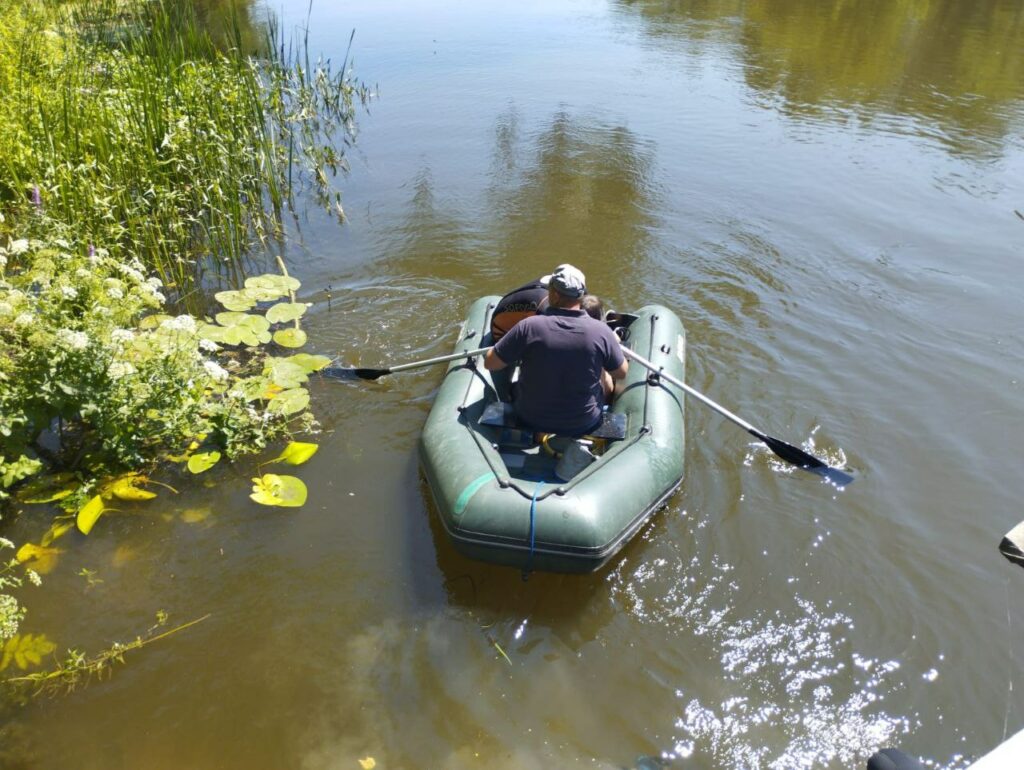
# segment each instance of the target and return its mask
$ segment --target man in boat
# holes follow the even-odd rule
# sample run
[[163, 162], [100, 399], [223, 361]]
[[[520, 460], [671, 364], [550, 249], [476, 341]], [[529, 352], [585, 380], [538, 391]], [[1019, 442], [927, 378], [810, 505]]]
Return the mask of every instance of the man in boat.
[[539, 280], [547, 289], [548, 307], [542, 312], [522, 319], [505, 334], [485, 356], [485, 368], [495, 371], [517, 362], [521, 367], [518, 390], [513, 399], [514, 408], [520, 420], [534, 430], [567, 435], [582, 435], [596, 428], [601, 422], [602, 408], [612, 391], [613, 381], [625, 378], [628, 367], [617, 337], [607, 325], [591, 317], [582, 307], [586, 287], [584, 274], [572, 265], [562, 264], [550, 275]]
[[[520, 321], [543, 311], [548, 305], [548, 289], [546, 281], [551, 276], [546, 276], [530, 282], [508, 293], [499, 300], [492, 314], [491, 321], [491, 329], [492, 339], [496, 342]], [[603, 303], [597, 296], [588, 294], [583, 297], [581, 306], [590, 316], [598, 320], [603, 320]]]

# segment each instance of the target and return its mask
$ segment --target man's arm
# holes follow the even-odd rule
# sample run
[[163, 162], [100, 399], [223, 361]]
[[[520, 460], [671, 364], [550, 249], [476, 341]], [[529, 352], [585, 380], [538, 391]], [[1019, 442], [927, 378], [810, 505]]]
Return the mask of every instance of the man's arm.
[[623, 380], [627, 375], [629, 366], [629, 362], [624, 359], [621, 366], [614, 370], [609, 372], [610, 376], [615, 380]]
[[493, 347], [485, 353], [484, 364], [486, 370], [493, 371], [499, 370], [506, 367], [507, 363], [500, 358], [494, 351]]

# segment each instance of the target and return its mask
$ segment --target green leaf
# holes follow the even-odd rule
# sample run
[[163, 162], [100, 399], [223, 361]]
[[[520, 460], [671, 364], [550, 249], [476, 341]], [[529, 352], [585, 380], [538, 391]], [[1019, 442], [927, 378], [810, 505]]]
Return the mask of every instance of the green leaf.
[[235, 383], [231, 390], [232, 395], [240, 396], [246, 401], [254, 401], [263, 398], [268, 387], [272, 384], [269, 377], [260, 375], [246, 378]]
[[37, 504], [53, 502], [63, 499], [73, 493], [78, 488], [79, 484], [73, 473], [63, 472], [35, 479], [19, 487], [18, 496], [19, 501], [26, 504]]
[[261, 289], [277, 291], [282, 295], [288, 292], [297, 290], [301, 286], [301, 282], [292, 277], [273, 274], [266, 274], [247, 278], [244, 286], [248, 289]]
[[314, 443], [294, 442], [290, 442], [285, 448], [280, 455], [269, 462], [283, 462], [295, 466], [300, 465], [308, 461], [318, 450], [319, 446]]
[[16, 555], [16, 560], [42, 575], [48, 574], [56, 567], [59, 555], [63, 553], [63, 549], [53, 548], [27, 543], [19, 548]]
[[201, 322], [196, 329], [200, 338], [219, 343], [226, 343], [225, 337], [228, 330], [224, 327], [209, 323]]
[[170, 320], [174, 317], [166, 314], [154, 314], [142, 318], [138, 325], [140, 329], [147, 330], [159, 328], [160, 324], [167, 320]]
[[305, 312], [309, 305], [305, 303], [292, 303], [278, 303], [269, 308], [266, 314], [266, 319], [272, 323], [286, 323], [300, 318]]
[[9, 639], [4, 647], [2, 659], [0, 659], [0, 671], [5, 670], [13, 660], [20, 670], [25, 670], [32, 665], [39, 665], [42, 661], [42, 657], [51, 653], [56, 649], [56, 645], [51, 642], [44, 634], [36, 635], [28, 634], [23, 636], [17, 635]]
[[215, 449], [211, 451], [195, 453], [188, 460], [187, 466], [190, 472], [194, 474], [200, 474], [212, 468], [221, 458], [221, 453]]
[[140, 488], [140, 485], [148, 483], [149, 478], [137, 473], [128, 473], [110, 482], [103, 490], [103, 495], [116, 497], [121, 500], [130, 501], [148, 500], [157, 497], [156, 493]]
[[308, 375], [303, 367], [285, 359], [272, 357], [267, 359], [264, 367], [263, 374], [269, 377], [272, 382], [283, 389], [295, 388], [308, 380]]
[[101, 495], [96, 495], [83, 506], [77, 513], [76, 522], [78, 529], [84, 534], [89, 534], [95, 523], [106, 509], [103, 503], [103, 499]]
[[228, 311], [246, 311], [252, 308], [256, 304], [256, 300], [251, 294], [244, 290], [239, 291], [225, 291], [219, 292], [214, 295], [215, 299], [223, 305]]
[[46, 547], [76, 526], [70, 521], [59, 522], [61, 521], [55, 521], [47, 532], [42, 537], [40, 542], [41, 546]]
[[262, 505], [285, 507], [298, 507], [304, 504], [307, 498], [307, 489], [304, 483], [296, 477], [271, 474], [266, 474], [261, 477], [253, 478], [253, 491], [249, 498]]
[[284, 347], [295, 348], [303, 346], [307, 340], [307, 335], [302, 329], [288, 328], [279, 330], [273, 334], [273, 338], [276, 343]]
[[225, 327], [222, 340], [225, 344], [236, 345], [241, 343], [250, 346], [267, 343], [271, 338], [269, 331], [270, 324], [265, 317], [259, 315], [236, 312], [223, 312], [217, 314], [215, 318], [218, 323]]
[[291, 415], [302, 411], [308, 406], [310, 399], [308, 391], [303, 388], [293, 388], [282, 392], [276, 395], [269, 403], [267, 407], [268, 412], [281, 415]]
[[285, 360], [296, 364], [301, 367], [308, 373], [321, 370], [330, 364], [331, 360], [329, 357], [321, 355], [314, 355], [306, 353], [300, 353], [289, 356]]

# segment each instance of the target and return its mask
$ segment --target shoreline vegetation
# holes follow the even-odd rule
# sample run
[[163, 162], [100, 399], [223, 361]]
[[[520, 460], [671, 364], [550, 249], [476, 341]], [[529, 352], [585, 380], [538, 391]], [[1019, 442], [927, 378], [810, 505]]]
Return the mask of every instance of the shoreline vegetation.
[[[73, 529], [87, 535], [103, 513], [175, 491], [150, 477], [175, 462], [192, 474], [316, 428], [304, 383], [330, 359], [297, 351], [307, 342], [300, 320], [309, 306], [296, 300], [298, 284], [279, 257], [276, 272], [246, 277], [246, 254], [281, 242], [283, 217], [304, 192], [343, 222], [341, 197], [332, 180], [347, 169], [344, 151], [355, 139], [355, 111], [371, 97], [368, 89], [352, 80], [347, 57], [337, 72], [327, 60], [311, 62], [305, 44], [288, 46], [272, 21], [253, 23], [246, 6], [197, 0], [11, 0], [0, 9], [0, 256], [0, 528], [28, 504], [47, 505], [54, 521], [37, 543], [14, 543], [0, 536], [0, 681], [35, 681], [24, 673], [52, 658], [57, 646], [41, 632], [25, 633], [25, 592], [58, 563], [62, 538]], [[265, 505], [298, 506], [305, 501], [305, 486], [295, 477], [269, 473], [254, 479], [252, 500]], [[114, 659], [71, 651], [44, 680], [75, 680], [74, 662]], [[273, 462], [300, 465], [316, 452], [316, 444], [291, 441]], [[209, 22], [213, 16], [228, 20], [223, 30]]]

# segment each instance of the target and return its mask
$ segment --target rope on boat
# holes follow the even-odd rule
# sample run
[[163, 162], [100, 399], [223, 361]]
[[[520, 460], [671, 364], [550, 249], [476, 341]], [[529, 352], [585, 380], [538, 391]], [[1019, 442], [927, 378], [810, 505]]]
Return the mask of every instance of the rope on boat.
[[535, 516], [537, 497], [540, 490], [544, 483], [543, 481], [539, 481], [535, 489], [531, 500], [529, 526], [529, 549], [527, 561], [522, 573], [522, 578], [525, 583], [528, 578], [532, 568], [532, 563], [535, 551]]

